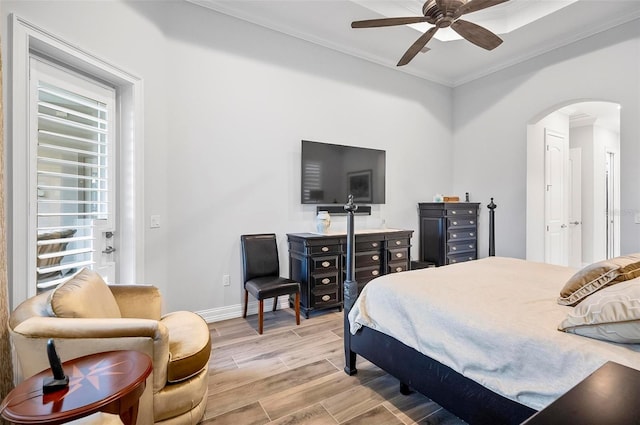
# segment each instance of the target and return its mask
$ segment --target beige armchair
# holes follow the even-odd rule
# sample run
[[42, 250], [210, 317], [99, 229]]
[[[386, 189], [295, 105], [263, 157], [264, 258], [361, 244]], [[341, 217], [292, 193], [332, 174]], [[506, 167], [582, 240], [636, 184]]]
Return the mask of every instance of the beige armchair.
[[34, 296], [21, 304], [12, 312], [9, 322], [10, 332], [18, 357], [23, 376], [27, 377], [49, 367], [46, 351], [47, 339], [54, 338], [61, 361], [98, 352], [125, 349], [142, 351], [153, 359], [153, 372], [147, 380], [147, 386], [140, 400], [138, 424], [196, 424], [203, 418], [207, 401], [208, 385], [208, 365], [211, 352], [210, 332], [204, 320], [194, 312], [180, 311], [161, 316], [162, 298], [157, 288], [149, 285], [108, 285], [94, 272], [85, 269], [52, 291]]

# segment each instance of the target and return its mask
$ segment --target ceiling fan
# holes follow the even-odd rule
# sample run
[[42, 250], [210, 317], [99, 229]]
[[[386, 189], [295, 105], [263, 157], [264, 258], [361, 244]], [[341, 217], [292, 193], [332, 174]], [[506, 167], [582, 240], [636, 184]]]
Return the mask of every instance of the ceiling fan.
[[397, 66], [407, 65], [426, 45], [440, 28], [450, 27], [465, 39], [478, 46], [488, 50], [492, 50], [502, 43], [502, 39], [487, 29], [471, 22], [459, 19], [462, 15], [494, 6], [509, 0], [427, 0], [422, 7], [423, 16], [388, 18], [355, 21], [351, 23], [351, 28], [367, 28], [393, 26], [426, 22], [435, 26], [427, 31], [412, 44], [399, 61]]

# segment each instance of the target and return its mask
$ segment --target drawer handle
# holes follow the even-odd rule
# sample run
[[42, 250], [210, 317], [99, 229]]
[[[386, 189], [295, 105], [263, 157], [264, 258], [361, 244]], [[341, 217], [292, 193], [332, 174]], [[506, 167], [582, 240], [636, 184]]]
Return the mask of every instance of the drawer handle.
[[473, 260], [475, 258], [471, 257], [468, 257], [469, 260]]
[[474, 220], [470, 220], [470, 224], [474, 224]]
[[371, 259], [375, 261], [379, 260], [379, 256], [378, 255], [374, 255], [370, 258], [373, 258]]
[[457, 238], [457, 234], [452, 234], [452, 238]]
[[322, 252], [328, 252], [329, 250], [329, 248], [325, 246], [324, 245], [321, 249]]
[[403, 257], [403, 253], [396, 253], [395, 256], [396, 254], [396, 258], [401, 258]]
[[398, 272], [400, 272], [404, 269], [401, 267], [396, 267], [395, 271]]
[[329, 301], [331, 299], [330, 295], [323, 295], [322, 298], [323, 301]]
[[453, 225], [457, 225], [458, 223], [459, 222], [455, 221], [454, 220]]
[[378, 247], [378, 243], [376, 242], [374, 242], [370, 245], [375, 248], [376, 247]]
[[324, 284], [328, 284], [330, 283], [330, 279], [329, 278], [326, 278], [322, 279], [321, 283]]
[[454, 259], [450, 260], [451, 263], [455, 263], [458, 262]]
[[468, 213], [471, 214], [474, 212], [471, 210], [469, 210]]
[[453, 212], [452, 210], [452, 214], [456, 215], [454, 214], [458, 213], [454, 210]]
[[474, 245], [473, 244], [469, 244], [468, 247], [470, 248], [474, 248]]
[[374, 276], [377, 276], [379, 273], [379, 271], [377, 270], [373, 270], [371, 274]]
[[330, 262], [326, 261], [325, 261], [321, 263], [322, 267], [326, 267], [325, 268], [330, 266], [331, 264]]
[[457, 250], [457, 247], [453, 246], [455, 247], [452, 247], [452, 250], [455, 251]]
[[474, 233], [472, 232], [471, 231], [470, 236], [474, 236]]
[[402, 241], [398, 240], [396, 241], [395, 242], [396, 245], [401, 245], [402, 243]]

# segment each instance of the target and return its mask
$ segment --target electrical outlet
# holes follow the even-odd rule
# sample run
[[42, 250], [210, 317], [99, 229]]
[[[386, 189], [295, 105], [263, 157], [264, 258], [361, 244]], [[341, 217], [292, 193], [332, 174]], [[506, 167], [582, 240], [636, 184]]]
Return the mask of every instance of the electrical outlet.
[[228, 274], [224, 274], [222, 278], [223, 286], [230, 286], [230, 276]]

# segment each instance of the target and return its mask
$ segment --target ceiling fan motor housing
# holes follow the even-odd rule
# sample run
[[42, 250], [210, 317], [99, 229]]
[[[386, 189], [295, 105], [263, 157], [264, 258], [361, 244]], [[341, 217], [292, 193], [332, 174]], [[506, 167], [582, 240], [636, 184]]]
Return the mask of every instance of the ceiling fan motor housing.
[[[457, 19], [462, 15], [457, 10], [467, 2], [463, 0], [442, 0], [439, 2], [437, 0], [427, 0], [424, 4], [422, 10], [424, 16], [428, 18], [427, 22], [440, 28], [448, 27]], [[440, 8], [439, 3], [444, 7]]]

